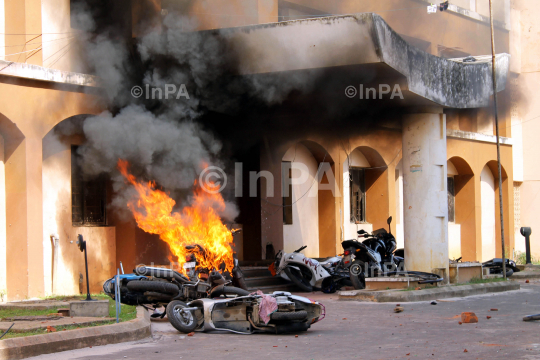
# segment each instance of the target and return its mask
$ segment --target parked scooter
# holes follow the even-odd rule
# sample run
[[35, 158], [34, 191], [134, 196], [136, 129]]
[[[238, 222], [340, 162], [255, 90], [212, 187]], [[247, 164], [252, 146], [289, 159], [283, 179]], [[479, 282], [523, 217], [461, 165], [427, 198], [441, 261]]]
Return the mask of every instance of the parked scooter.
[[287, 292], [275, 292], [271, 295], [254, 294], [230, 299], [211, 299], [205, 298], [192, 301], [187, 304], [180, 301], [172, 301], [167, 307], [167, 315], [171, 324], [178, 330], [185, 333], [196, 331], [225, 331], [242, 334], [263, 333], [272, 333], [276, 334], [303, 331], [307, 331], [311, 325], [323, 319], [325, 315], [325, 310], [322, 304], [303, 297], [292, 295]]
[[399, 259], [394, 259], [393, 253], [396, 248], [396, 241], [391, 232], [390, 226], [392, 218], [391, 216], [386, 220], [389, 227], [388, 232], [383, 228], [374, 231], [370, 234], [362, 230], [358, 231], [358, 236], [367, 239], [362, 242], [355, 240], [347, 240], [341, 243], [345, 251], [344, 261], [351, 261], [350, 266], [351, 281], [355, 289], [361, 289], [365, 288], [365, 277], [373, 277], [398, 270]]

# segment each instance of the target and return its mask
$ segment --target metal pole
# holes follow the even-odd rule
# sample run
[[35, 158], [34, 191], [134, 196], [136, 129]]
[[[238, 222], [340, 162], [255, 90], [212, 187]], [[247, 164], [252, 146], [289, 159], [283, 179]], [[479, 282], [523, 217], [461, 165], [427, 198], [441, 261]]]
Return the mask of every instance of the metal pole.
[[86, 270], [87, 293], [87, 296], [86, 301], [91, 301], [93, 300], [90, 295], [89, 283], [88, 270], [87, 258], [87, 254], [86, 241], [84, 244], [85, 266]]
[[117, 274], [115, 278], [115, 300], [116, 318], [116, 322], [119, 323], [119, 314], [121, 313], [120, 296], [120, 287], [119, 282], [120, 280], [119, 275], [119, 271], [117, 268]]
[[500, 219], [502, 255], [503, 271], [503, 277], [506, 281], [506, 265], [505, 250], [504, 227], [503, 197], [502, 190], [502, 182], [500, 152], [499, 124], [498, 120], [497, 101], [496, 76], [496, 69], [495, 44], [494, 37], [493, 14], [492, 0], [489, 0], [490, 18], [491, 39], [492, 55], [492, 74], [493, 92], [494, 104], [495, 120], [496, 134], [497, 156], [499, 187], [499, 197]]

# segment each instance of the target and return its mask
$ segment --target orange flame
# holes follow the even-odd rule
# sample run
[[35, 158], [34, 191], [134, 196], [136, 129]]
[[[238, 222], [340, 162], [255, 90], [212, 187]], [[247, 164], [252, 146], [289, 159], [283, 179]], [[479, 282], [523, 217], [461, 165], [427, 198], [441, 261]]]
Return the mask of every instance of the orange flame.
[[219, 268], [221, 264], [225, 264], [225, 270], [230, 272], [234, 266], [233, 259], [233, 238], [232, 234], [221, 221], [217, 212], [222, 210], [226, 207], [223, 198], [219, 192], [208, 192], [196, 185], [192, 205], [185, 207], [179, 212], [171, 212], [176, 202], [164, 192], [155, 188], [155, 182], [151, 181], [147, 183], [138, 181], [128, 170], [129, 164], [126, 160], [119, 159], [118, 166], [121, 173], [135, 188], [138, 194], [138, 199], [131, 200], [126, 204], [133, 214], [139, 227], [146, 232], [159, 235], [169, 246], [173, 255], [177, 257], [181, 269], [187, 255], [195, 250], [185, 250], [185, 246], [198, 244], [205, 250], [203, 255], [195, 249], [197, 259], [199, 267], [211, 270]]

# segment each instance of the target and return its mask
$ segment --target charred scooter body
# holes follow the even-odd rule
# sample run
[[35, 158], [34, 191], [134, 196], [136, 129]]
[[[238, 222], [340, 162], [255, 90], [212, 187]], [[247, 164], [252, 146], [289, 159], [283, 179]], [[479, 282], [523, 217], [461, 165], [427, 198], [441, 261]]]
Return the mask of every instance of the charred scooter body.
[[270, 271], [275, 275], [279, 275], [284, 279], [292, 282], [302, 290], [310, 293], [314, 289], [321, 289], [324, 279], [331, 277], [329, 273], [317, 260], [306, 257], [306, 256], [300, 252], [308, 246], [303, 246], [292, 253], [285, 253], [280, 250], [276, 256], [275, 261], [270, 267]]
[[[311, 325], [323, 319], [325, 315], [324, 305], [303, 297], [292, 295], [287, 292], [275, 292], [271, 295], [250, 294], [246, 296], [227, 299], [211, 299], [205, 298], [192, 301], [187, 304], [174, 301], [169, 304], [167, 311], [170, 322], [177, 330], [187, 333], [193, 331], [207, 332], [212, 331], [224, 331], [242, 334], [263, 333], [272, 333], [276, 334], [303, 331], [307, 331]], [[277, 310], [269, 315], [268, 323], [261, 316], [263, 302], [269, 300], [264, 297], [270, 297], [277, 303]]]

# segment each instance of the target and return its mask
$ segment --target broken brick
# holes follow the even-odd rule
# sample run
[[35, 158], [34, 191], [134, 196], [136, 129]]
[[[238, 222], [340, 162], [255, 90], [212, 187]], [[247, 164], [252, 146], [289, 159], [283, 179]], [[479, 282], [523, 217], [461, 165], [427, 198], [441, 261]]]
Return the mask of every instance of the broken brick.
[[476, 323], [478, 322], [478, 318], [474, 312], [462, 312], [461, 317], [462, 324], [463, 323]]
[[415, 290], [421, 290], [421, 287], [416, 287]]
[[394, 311], [395, 313], [399, 313], [404, 311], [404, 308], [403, 307], [399, 307], [399, 306], [395, 308]]
[[529, 283], [529, 280], [526, 280], [525, 283]]
[[492, 316], [487, 316], [487, 319], [490, 319], [491, 317]]
[[193, 332], [191, 332], [186, 335], [188, 336], [194, 336], [195, 333]]
[[52, 326], [47, 326], [47, 332], [55, 332], [57, 331], [56, 328], [55, 328]]
[[464, 349], [464, 352], [468, 352], [468, 350], [466, 349]]

